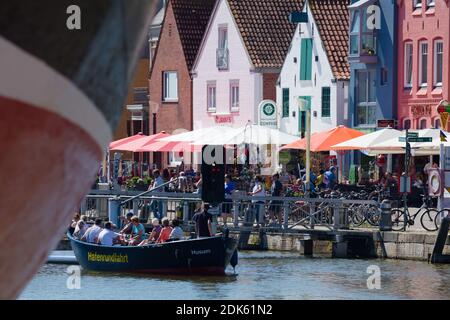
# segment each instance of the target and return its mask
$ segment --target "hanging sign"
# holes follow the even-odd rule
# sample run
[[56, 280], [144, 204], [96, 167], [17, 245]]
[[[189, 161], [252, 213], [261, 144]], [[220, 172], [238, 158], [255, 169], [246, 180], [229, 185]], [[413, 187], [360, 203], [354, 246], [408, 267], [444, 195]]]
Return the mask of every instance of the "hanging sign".
[[277, 128], [277, 114], [276, 110], [277, 110], [275, 101], [269, 100], [264, 100], [259, 104], [258, 109], [259, 125], [264, 126], [275, 129]]

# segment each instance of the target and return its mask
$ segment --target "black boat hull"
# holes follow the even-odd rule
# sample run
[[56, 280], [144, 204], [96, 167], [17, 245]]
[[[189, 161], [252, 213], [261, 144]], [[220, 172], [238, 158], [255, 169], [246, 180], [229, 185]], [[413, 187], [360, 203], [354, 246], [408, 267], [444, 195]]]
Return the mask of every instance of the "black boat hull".
[[237, 246], [237, 241], [232, 238], [219, 236], [208, 238], [194, 239], [156, 244], [145, 246], [136, 247], [118, 246], [104, 246], [92, 244], [76, 240], [68, 234], [75, 255], [80, 265], [85, 269], [98, 271], [121, 272], [147, 273], [158, 274], [190, 274], [213, 275], [223, 275]]

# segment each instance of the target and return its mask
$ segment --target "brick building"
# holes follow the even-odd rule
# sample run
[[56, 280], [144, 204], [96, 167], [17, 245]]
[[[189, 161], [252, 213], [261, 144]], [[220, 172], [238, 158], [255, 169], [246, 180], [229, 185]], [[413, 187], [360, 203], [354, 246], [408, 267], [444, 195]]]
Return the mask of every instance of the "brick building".
[[[165, 131], [172, 134], [178, 132], [192, 129], [192, 86], [191, 69], [216, 0], [168, 0], [166, 8], [162, 29], [152, 65], [149, 84], [150, 102], [150, 122], [151, 132]], [[176, 162], [170, 154], [168, 158], [161, 159], [156, 152], [154, 161], [160, 168]]]

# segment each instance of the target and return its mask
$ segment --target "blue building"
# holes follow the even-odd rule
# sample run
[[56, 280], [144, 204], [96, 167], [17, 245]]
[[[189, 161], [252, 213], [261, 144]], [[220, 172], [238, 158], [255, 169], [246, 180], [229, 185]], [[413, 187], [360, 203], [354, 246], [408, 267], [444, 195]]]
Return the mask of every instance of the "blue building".
[[349, 38], [350, 43], [349, 48], [350, 79], [349, 90], [349, 119], [352, 126], [366, 132], [370, 132], [376, 129], [378, 119], [396, 119], [396, 56], [396, 15], [397, 11], [395, 0], [354, 0], [349, 7], [350, 15]]

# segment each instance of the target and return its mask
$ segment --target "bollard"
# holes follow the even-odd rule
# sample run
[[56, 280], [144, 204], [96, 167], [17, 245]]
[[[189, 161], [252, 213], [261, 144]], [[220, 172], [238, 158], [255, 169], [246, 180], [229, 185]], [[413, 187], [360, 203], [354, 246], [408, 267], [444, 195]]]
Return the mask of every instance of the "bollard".
[[310, 203], [309, 218], [310, 228], [313, 229], [314, 229], [315, 223], [315, 203], [313, 202]]
[[381, 217], [379, 227], [380, 227], [380, 231], [392, 231], [391, 207], [391, 201], [386, 199], [384, 200], [383, 200], [380, 206], [381, 212]]
[[342, 203], [338, 203], [340, 204], [333, 204], [332, 209], [333, 207], [333, 229], [336, 230], [340, 229], [342, 225], [342, 216], [343, 210], [342, 212], [343, 207]]
[[120, 207], [121, 202], [120, 197], [113, 197], [108, 199], [108, 219], [118, 227], [120, 227], [120, 211], [121, 205]]
[[161, 212], [158, 212], [159, 215], [161, 219], [165, 217], [167, 217], [168, 203], [168, 201], [166, 201], [160, 200], [160, 202], [158, 206], [158, 210], [161, 209]]
[[289, 203], [288, 201], [284, 201], [283, 204], [284, 211], [283, 220], [284, 218], [283, 224], [283, 228], [286, 230], [288, 227], [288, 221], [290, 213], [290, 208]]
[[183, 206], [183, 220], [184, 224], [186, 224], [187, 225], [189, 221], [189, 203], [188, 201], [184, 201]]
[[233, 223], [236, 228], [239, 226], [239, 208], [241, 207], [237, 200], [233, 200]]
[[139, 200], [133, 200], [132, 203], [133, 210], [133, 214], [134, 216], [138, 216], [139, 218], [143, 218], [143, 217], [139, 215]]

